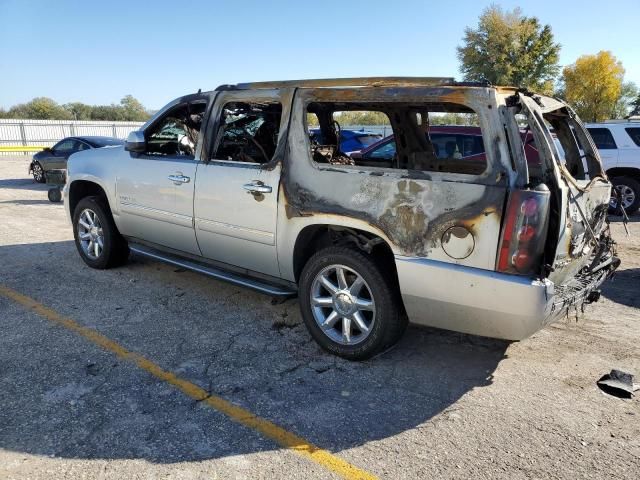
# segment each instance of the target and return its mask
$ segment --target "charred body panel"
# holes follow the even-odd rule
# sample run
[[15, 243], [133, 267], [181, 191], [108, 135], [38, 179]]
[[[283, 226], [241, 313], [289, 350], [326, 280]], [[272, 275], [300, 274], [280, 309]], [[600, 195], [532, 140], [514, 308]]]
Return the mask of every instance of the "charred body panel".
[[[314, 221], [309, 217], [340, 217], [353, 225], [366, 225], [368, 230], [387, 240], [396, 255], [423, 257], [488, 269], [493, 269], [510, 170], [510, 160], [502, 126], [493, 115], [487, 113], [489, 105], [497, 109], [496, 99], [489, 89], [442, 88], [344, 89], [302, 89], [297, 92], [292, 110], [291, 127], [282, 181], [281, 200], [285, 205], [280, 223], [279, 238], [294, 236], [304, 226]], [[310, 158], [310, 145], [305, 126], [306, 106], [313, 102], [378, 106], [389, 111], [407, 108], [407, 104], [428, 105], [457, 104], [462, 108], [475, 111], [479, 116], [487, 148], [487, 168], [478, 175], [416, 170], [318, 164]], [[471, 252], [454, 258], [447, 254], [442, 242], [454, 244], [459, 237], [445, 233], [453, 227], [460, 227], [459, 232], [467, 232], [473, 239]], [[284, 267], [282, 271], [291, 274], [292, 269]]]

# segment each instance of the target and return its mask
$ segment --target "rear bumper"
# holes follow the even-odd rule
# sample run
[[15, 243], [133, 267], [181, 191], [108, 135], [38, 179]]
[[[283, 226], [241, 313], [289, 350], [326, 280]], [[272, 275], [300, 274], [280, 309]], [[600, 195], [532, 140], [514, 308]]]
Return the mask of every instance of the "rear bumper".
[[526, 338], [550, 323], [563, 316], [572, 305], [581, 304], [609, 275], [610, 269], [603, 268], [590, 277], [575, 284], [558, 286], [549, 280], [537, 280], [420, 258], [396, 257], [396, 263], [403, 301], [410, 320], [413, 323], [478, 335], [511, 340], [520, 340]]

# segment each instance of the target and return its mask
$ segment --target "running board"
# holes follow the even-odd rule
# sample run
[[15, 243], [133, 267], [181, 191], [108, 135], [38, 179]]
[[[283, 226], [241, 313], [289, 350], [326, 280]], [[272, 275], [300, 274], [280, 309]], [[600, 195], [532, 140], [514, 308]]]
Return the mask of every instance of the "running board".
[[133, 253], [193, 271], [233, 284], [249, 288], [265, 294], [277, 297], [292, 297], [297, 295], [296, 290], [265, 282], [257, 279], [244, 276], [218, 268], [175, 256], [171, 254], [165, 253], [140, 244], [132, 245], [130, 243], [129, 248]]

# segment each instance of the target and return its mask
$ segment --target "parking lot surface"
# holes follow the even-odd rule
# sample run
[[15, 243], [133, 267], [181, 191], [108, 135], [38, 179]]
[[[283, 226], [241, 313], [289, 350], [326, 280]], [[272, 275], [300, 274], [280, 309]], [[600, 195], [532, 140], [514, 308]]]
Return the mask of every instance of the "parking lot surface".
[[123, 267], [101, 272], [86, 267], [75, 250], [71, 228], [62, 205], [48, 202], [45, 187], [27, 177], [28, 157], [1, 158], [0, 168], [0, 478], [360, 478], [636, 478], [640, 469], [640, 402], [607, 396], [597, 389], [595, 381], [614, 367], [640, 376], [640, 217], [632, 218], [630, 238], [615, 218], [611, 225], [623, 263], [617, 276], [605, 286], [601, 302], [587, 307], [584, 316], [572, 315], [518, 344], [411, 326], [396, 348], [364, 363], [347, 362], [322, 352], [303, 327], [295, 300], [273, 305], [270, 298], [187, 271], [136, 257]]

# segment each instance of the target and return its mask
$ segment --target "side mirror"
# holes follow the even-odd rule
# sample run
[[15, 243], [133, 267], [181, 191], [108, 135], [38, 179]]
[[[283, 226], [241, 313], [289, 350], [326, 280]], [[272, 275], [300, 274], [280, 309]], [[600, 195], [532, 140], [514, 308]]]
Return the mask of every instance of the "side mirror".
[[146, 151], [146, 141], [144, 136], [144, 132], [137, 130], [139, 131], [132, 131], [128, 136], [124, 147], [126, 151], [135, 152], [142, 152]]
[[42, 150], [45, 152], [49, 152], [52, 153], [53, 151], [51, 147], [46, 147]]

